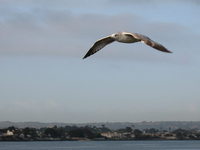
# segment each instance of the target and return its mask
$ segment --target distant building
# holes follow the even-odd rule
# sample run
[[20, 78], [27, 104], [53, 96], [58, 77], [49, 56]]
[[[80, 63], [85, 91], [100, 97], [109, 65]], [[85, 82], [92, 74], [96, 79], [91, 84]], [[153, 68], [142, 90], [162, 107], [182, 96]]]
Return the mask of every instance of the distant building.
[[112, 139], [117, 139], [122, 137], [124, 135], [122, 133], [114, 132], [104, 132], [100, 134], [102, 135], [101, 136]]
[[128, 139], [136, 137], [134, 135], [134, 134], [129, 133], [125, 132], [104, 132], [100, 134], [102, 135], [101, 136], [105, 137], [109, 139]]
[[3, 133], [3, 136], [13, 136], [15, 134], [11, 131], [9, 130], [8, 129], [6, 133]]

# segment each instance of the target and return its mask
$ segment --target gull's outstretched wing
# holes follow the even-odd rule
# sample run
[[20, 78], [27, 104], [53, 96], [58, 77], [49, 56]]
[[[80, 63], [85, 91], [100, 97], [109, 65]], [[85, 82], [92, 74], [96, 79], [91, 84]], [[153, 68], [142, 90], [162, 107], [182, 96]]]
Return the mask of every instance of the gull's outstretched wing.
[[83, 58], [84, 59], [90, 56], [91, 55], [92, 55], [107, 45], [115, 41], [115, 39], [110, 36], [106, 37], [102, 39], [101, 39], [94, 43], [94, 44], [86, 54]]
[[171, 51], [170, 51], [162, 45], [152, 40], [148, 37], [141, 34], [135, 33], [131, 34], [137, 39], [142, 41], [140, 42], [143, 42], [148, 45], [158, 50], [163, 52], [172, 53]]

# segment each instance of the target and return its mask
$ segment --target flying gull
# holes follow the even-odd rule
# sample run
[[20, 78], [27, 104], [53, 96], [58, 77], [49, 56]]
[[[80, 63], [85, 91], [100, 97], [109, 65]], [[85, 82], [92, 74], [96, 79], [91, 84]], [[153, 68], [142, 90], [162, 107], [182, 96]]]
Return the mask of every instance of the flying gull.
[[101, 39], [95, 42], [94, 44], [89, 50], [83, 58], [84, 59], [95, 53], [100, 50], [107, 45], [115, 41], [125, 43], [130, 43], [141, 42], [146, 44], [152, 47], [157, 50], [168, 53], [173, 53], [170, 51], [162, 45], [152, 40], [148, 37], [144, 35], [136, 33], [122, 32], [118, 32], [120, 33], [115, 33], [111, 35]]

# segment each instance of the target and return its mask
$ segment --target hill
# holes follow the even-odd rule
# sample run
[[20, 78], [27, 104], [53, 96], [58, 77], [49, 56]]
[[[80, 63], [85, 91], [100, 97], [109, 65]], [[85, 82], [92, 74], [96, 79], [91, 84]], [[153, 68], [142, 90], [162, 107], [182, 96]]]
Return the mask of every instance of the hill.
[[95, 126], [97, 127], [104, 126], [114, 130], [127, 127], [131, 127], [137, 129], [143, 129], [152, 128], [166, 130], [174, 130], [179, 128], [186, 129], [199, 129], [200, 131], [200, 121], [167, 121], [149, 122], [145, 122], [147, 121], [142, 122], [138, 122], [134, 123], [130, 122], [109, 122], [91, 123], [79, 123], [75, 124], [71, 123], [60, 123], [54, 122], [50, 123], [34, 122], [16, 122], [4, 121], [0, 121], [0, 128], [8, 128], [6, 127], [14, 126], [18, 128], [32, 127], [34, 128], [51, 127], [55, 126], [55, 125], [59, 127], [64, 126], [74, 126], [72, 125], [79, 126], [87, 126], [85, 125], [91, 126]]

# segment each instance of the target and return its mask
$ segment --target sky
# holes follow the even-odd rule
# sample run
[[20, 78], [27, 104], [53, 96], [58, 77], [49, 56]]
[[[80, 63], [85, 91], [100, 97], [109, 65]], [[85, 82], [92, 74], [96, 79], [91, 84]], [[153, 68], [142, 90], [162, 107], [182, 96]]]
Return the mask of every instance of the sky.
[[[70, 123], [103, 122], [128, 122], [151, 121], [199, 121], [200, 111], [200, 52], [199, 48], [200, 30], [200, 22], [199, 18], [200, 10], [200, 2], [197, 0], [170, 0], [166, 1], [156, 0], [83, 0], [0, 0], [0, 121], [17, 121], [61, 122]], [[86, 59], [82, 59], [85, 54], [93, 44], [98, 39], [120, 31], [133, 32], [143, 34], [160, 43], [161, 43], [174, 53], [171, 54], [163, 53], [141, 43], [129, 44], [118, 43], [116, 42], [107, 46], [102, 50]]]

